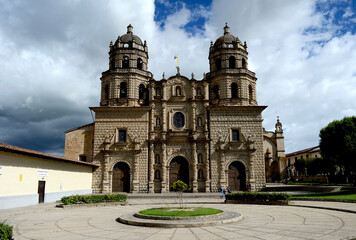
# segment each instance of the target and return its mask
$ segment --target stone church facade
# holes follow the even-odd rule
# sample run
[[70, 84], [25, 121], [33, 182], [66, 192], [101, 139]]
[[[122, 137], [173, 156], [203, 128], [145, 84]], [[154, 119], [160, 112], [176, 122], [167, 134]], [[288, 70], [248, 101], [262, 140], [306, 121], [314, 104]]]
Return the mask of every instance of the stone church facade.
[[[233, 191], [244, 190], [259, 191], [265, 187], [266, 181], [270, 181], [268, 174], [274, 171], [283, 172], [284, 142], [282, 126], [278, 119], [275, 132], [266, 132], [262, 126], [262, 112], [267, 106], [259, 106], [256, 99], [256, 74], [248, 69], [248, 58], [247, 45], [231, 34], [227, 25], [224, 28], [224, 34], [211, 44], [209, 51], [210, 71], [200, 80], [195, 79], [193, 73], [190, 78], [181, 75], [177, 66], [177, 74], [167, 78], [163, 75], [161, 80], [153, 79], [152, 73], [148, 71], [148, 49], [146, 41], [142, 42], [140, 38], [132, 33], [133, 28], [129, 24], [126, 34], [119, 36], [115, 43], [110, 42], [109, 69], [102, 73], [100, 106], [89, 108], [96, 113], [94, 123], [66, 131], [65, 157], [100, 164], [93, 174], [93, 192], [168, 192], [174, 181], [183, 180], [193, 192], [217, 192], [219, 188], [229, 186]], [[277, 168], [271, 166], [272, 162], [277, 162]]]

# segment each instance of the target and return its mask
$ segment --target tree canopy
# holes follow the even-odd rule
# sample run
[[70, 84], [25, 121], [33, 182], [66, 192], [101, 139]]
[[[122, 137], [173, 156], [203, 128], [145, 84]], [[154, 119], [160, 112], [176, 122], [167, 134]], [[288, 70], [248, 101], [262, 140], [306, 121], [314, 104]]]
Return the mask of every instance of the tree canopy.
[[320, 147], [321, 153], [324, 159], [335, 165], [337, 165], [343, 168], [345, 172], [345, 175], [350, 175], [351, 171], [356, 171], [356, 117], [354, 116], [352, 117], [346, 117], [341, 120], [336, 120], [328, 124], [327, 126], [320, 130]]

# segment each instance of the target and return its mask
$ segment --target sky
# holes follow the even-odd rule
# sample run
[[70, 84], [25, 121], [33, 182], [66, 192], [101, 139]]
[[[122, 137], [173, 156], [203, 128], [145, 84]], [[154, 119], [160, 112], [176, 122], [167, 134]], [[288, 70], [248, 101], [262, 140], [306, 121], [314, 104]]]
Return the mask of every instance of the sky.
[[128, 24], [132, 24], [134, 34], [147, 41], [149, 56], [148, 69], [160, 80], [164, 71], [167, 78], [176, 73], [176, 64], [173, 58], [178, 53], [181, 74], [189, 77], [193, 71], [196, 79], [202, 79], [204, 73], [209, 72], [208, 58], [210, 42], [223, 35], [223, 28], [227, 21], [231, 33], [247, 43], [249, 55], [249, 69], [257, 74], [257, 104], [268, 106], [263, 112], [263, 125], [266, 130], [273, 130], [278, 115], [283, 126], [286, 153], [318, 145], [320, 129], [332, 121], [356, 114], [356, 1], [330, 0], [210, 0], [183, 1], [161, 0], [60, 0], [2, 0], [0, 7], [0, 142], [53, 154], [63, 155], [66, 130], [93, 122], [89, 106], [99, 106], [100, 81], [101, 73], [108, 69], [108, 54], [110, 41], [115, 41], [118, 36], [126, 33]]

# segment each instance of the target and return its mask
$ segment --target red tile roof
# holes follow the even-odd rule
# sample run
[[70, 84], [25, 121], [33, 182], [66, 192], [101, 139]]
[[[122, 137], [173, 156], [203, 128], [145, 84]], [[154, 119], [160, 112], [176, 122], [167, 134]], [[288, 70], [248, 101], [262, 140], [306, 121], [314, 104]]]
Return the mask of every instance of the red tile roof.
[[80, 161], [78, 161], [62, 157], [41, 152], [23, 148], [7, 144], [1, 143], [0, 144], [0, 151], [9, 152], [20, 154], [37, 157], [40, 158], [53, 160], [76, 164], [89, 166], [94, 167], [98, 167], [101, 166], [97, 164]]
[[289, 157], [297, 155], [306, 153], [310, 153], [320, 151], [320, 150], [319, 146], [314, 146], [316, 147], [313, 147], [302, 150], [291, 153], [286, 154], [286, 157]]

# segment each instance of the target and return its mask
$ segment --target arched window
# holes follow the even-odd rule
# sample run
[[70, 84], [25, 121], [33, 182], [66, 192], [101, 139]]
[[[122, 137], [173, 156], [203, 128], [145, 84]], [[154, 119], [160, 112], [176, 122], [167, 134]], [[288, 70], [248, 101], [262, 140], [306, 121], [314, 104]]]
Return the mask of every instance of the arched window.
[[155, 164], [159, 165], [160, 163], [160, 156], [161, 155], [157, 154], [155, 156]]
[[141, 58], [138, 58], [137, 61], [137, 69], [138, 69], [142, 70], [143, 64], [143, 62]]
[[156, 89], [156, 96], [161, 96], [161, 89], [162, 88], [158, 87]]
[[110, 85], [106, 84], [104, 92], [104, 98], [106, 101], [109, 97], [109, 86]]
[[129, 68], [129, 57], [128, 56], [124, 56], [122, 60], [122, 68], [126, 68], [124, 69]]
[[127, 44], [126, 42], [124, 45], [124, 48], [128, 48], [129, 46], [128, 42]]
[[156, 120], [156, 127], [160, 127], [161, 125], [161, 121], [159, 117], [157, 117]]
[[234, 56], [230, 56], [229, 59], [229, 68], [231, 69], [235, 68], [235, 63], [236, 61]]
[[246, 68], [246, 61], [243, 57], [242, 60], [242, 68]]
[[218, 59], [215, 61], [216, 69], [219, 70], [221, 69], [221, 61], [222, 60]]
[[109, 65], [110, 69], [116, 68], [115, 67], [115, 59], [113, 58], [111, 58], [110, 63], [110, 67]]
[[144, 97], [145, 86], [142, 84], [140, 84], [139, 87], [139, 98], [141, 101]]
[[176, 89], [176, 96], [181, 96], [182, 94], [182, 90], [180, 86], [177, 86]]
[[154, 176], [155, 180], [160, 180], [160, 171], [159, 170], [155, 170], [155, 172]]
[[198, 155], [198, 164], [203, 164], [204, 163], [203, 158], [203, 156], [200, 152]]
[[249, 102], [251, 103], [253, 99], [253, 89], [251, 85], [249, 85]]
[[217, 85], [216, 84], [213, 88], [214, 99], [219, 99], [219, 86]]
[[231, 98], [234, 99], [238, 98], [238, 87], [237, 83], [232, 83], [231, 86]]
[[202, 125], [202, 119], [203, 118], [199, 117], [197, 119], [197, 126], [201, 127]]
[[198, 178], [199, 180], [203, 180], [204, 178], [203, 171], [204, 170], [200, 169], [198, 171]]
[[126, 82], [121, 82], [120, 85], [120, 98], [127, 98], [127, 86]]
[[196, 90], [196, 94], [197, 96], [201, 96], [201, 91], [200, 87], [197, 87]]

